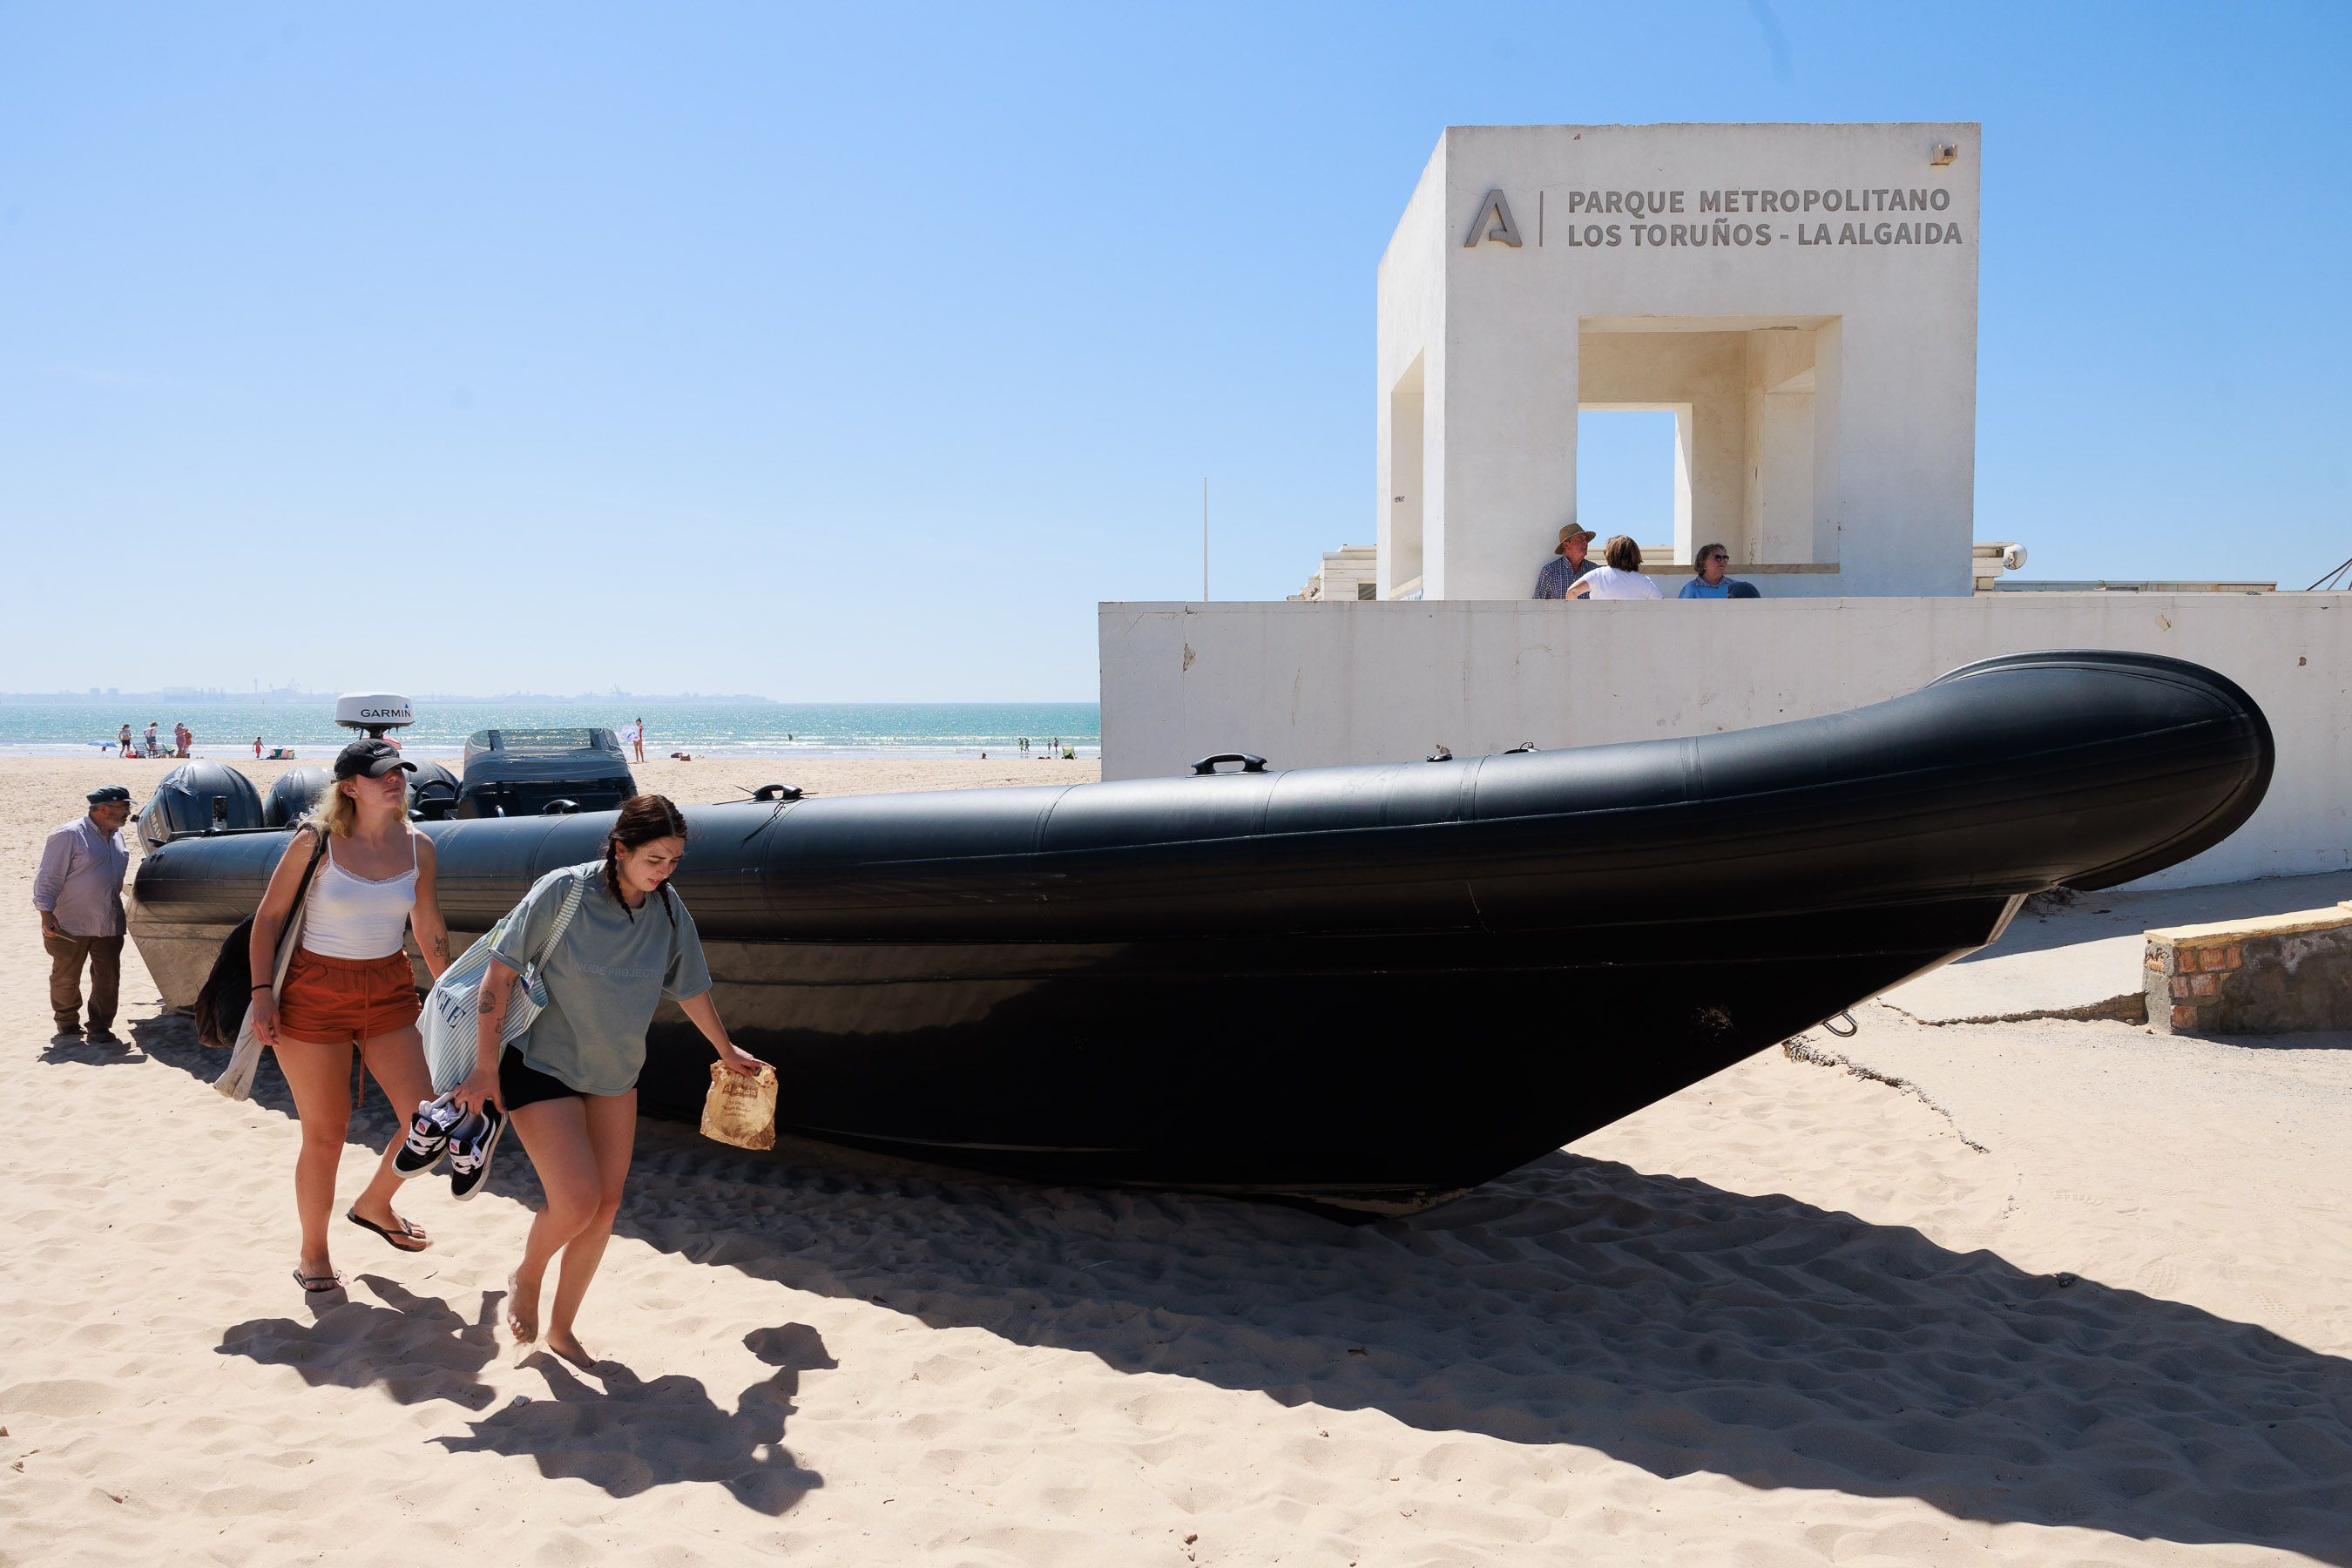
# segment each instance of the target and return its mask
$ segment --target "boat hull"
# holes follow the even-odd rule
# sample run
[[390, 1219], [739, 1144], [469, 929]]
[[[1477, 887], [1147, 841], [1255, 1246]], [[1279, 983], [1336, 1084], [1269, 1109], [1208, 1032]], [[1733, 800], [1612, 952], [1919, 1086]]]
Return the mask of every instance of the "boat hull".
[[[2269, 731], [2245, 695], [2210, 671], [2137, 656], [2063, 654], [1990, 662], [1876, 710], [1727, 735], [1443, 763], [687, 808], [693, 839], [677, 885], [701, 927], [721, 1010], [738, 1041], [779, 1068], [779, 1126], [816, 1139], [1038, 1179], [1183, 1187], [1387, 1213], [1423, 1207], [1546, 1152], [1992, 939], [2025, 895], [2062, 881], [2100, 886], [2176, 860], [2225, 837], [2259, 802], [2272, 766]], [[132, 928], [169, 1003], [189, 1001], [228, 925], [252, 908], [282, 834], [174, 841], [142, 864]], [[595, 855], [610, 816], [434, 824], [445, 918], [460, 933], [485, 929], [542, 871]], [[668, 1007], [652, 1032], [642, 1092], [648, 1110], [691, 1117], [708, 1084], [709, 1047]]]

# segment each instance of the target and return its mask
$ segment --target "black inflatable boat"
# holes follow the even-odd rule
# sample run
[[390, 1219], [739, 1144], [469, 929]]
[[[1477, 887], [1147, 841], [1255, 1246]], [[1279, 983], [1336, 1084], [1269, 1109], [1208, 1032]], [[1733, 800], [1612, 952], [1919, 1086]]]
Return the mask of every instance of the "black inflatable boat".
[[[1911, 695], [1835, 716], [1711, 736], [1423, 763], [1265, 772], [1254, 758], [1204, 762], [1192, 777], [687, 807], [693, 839], [677, 885], [697, 916], [736, 1038], [779, 1068], [781, 1127], [818, 1139], [1056, 1181], [1144, 1184], [1401, 1213], [1450, 1197], [1995, 938], [2024, 896], [2062, 882], [2095, 889], [2157, 871], [2221, 841], [2260, 804], [2273, 769], [2273, 737], [2248, 695], [2209, 669], [2151, 656], [2067, 651], [1990, 658]], [[285, 835], [268, 831], [174, 838], [140, 865], [131, 928], [169, 1005], [189, 1004], [223, 935], [253, 907]], [[546, 868], [594, 858], [612, 817], [602, 814], [433, 823], [444, 917], [458, 933], [484, 930]], [[707, 1084], [708, 1049], [674, 1009], [663, 1010], [643, 1087], [648, 1109], [691, 1116]]]

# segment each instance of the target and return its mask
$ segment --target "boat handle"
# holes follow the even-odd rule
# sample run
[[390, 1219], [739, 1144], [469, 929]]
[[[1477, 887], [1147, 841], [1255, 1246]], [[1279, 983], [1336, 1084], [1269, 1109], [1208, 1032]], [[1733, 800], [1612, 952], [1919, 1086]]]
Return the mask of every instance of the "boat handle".
[[[1853, 1038], [1858, 1032], [1858, 1024], [1848, 1008], [1822, 1022], [1822, 1027], [1828, 1032], [1840, 1038]], [[1839, 1019], [1843, 1019], [1845, 1026], [1842, 1029], [1836, 1026]]]
[[1214, 775], [1219, 763], [1238, 763], [1243, 764], [1241, 771], [1246, 773], [1263, 773], [1265, 770], [1267, 759], [1259, 755], [1244, 752], [1215, 753], [1192, 763], [1192, 769], [1193, 775]]
[[542, 808], [541, 815], [576, 815], [580, 808], [576, 801], [567, 797], [549, 801]]
[[780, 783], [771, 783], [759, 787], [753, 793], [751, 798], [758, 802], [789, 801], [801, 799], [804, 793], [800, 787]]

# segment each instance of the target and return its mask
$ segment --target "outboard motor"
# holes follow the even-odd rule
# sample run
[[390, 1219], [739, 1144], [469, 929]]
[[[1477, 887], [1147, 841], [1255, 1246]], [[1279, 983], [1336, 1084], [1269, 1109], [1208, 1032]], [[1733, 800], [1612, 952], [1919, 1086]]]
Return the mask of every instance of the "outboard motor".
[[309, 812], [332, 783], [331, 775], [326, 768], [313, 764], [302, 764], [285, 771], [272, 785], [264, 801], [263, 813], [265, 825], [274, 828], [291, 826]]
[[448, 819], [455, 811], [460, 792], [460, 784], [457, 775], [439, 763], [420, 760], [414, 763], [415, 771], [409, 781], [412, 820], [436, 821]]
[[260, 828], [267, 826], [263, 803], [256, 786], [239, 771], [217, 762], [189, 762], [165, 774], [139, 818], [139, 838], [150, 850], [181, 836]]
[[462, 819], [616, 810], [637, 792], [615, 732], [598, 727], [538, 729], [497, 728], [477, 731], [466, 744], [463, 779], [454, 816]]

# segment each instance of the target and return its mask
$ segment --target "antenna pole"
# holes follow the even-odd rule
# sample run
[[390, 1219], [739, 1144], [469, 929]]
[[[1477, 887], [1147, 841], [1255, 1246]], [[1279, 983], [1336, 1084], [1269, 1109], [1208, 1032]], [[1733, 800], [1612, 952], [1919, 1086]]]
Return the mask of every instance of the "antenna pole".
[[1202, 599], [1205, 603], [1209, 597], [1208, 479], [1204, 476], [1202, 485]]
[[2352, 559], [2349, 559], [2308, 586], [2306, 592], [2320, 591], [2324, 585], [2332, 584], [2333, 581], [2346, 573], [2347, 569], [2352, 569]]

